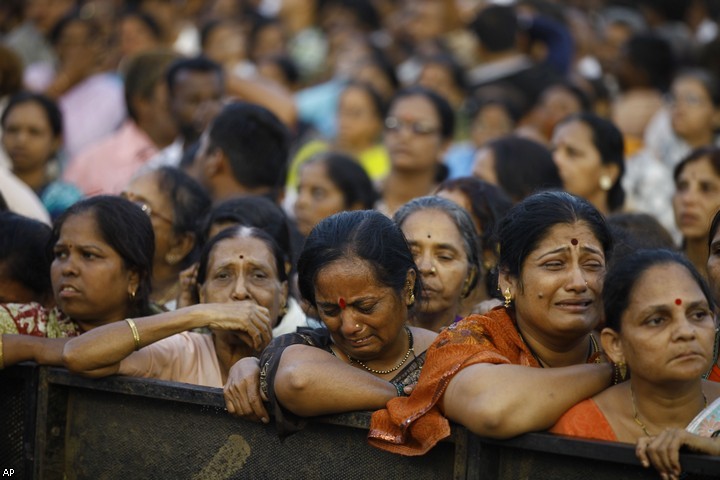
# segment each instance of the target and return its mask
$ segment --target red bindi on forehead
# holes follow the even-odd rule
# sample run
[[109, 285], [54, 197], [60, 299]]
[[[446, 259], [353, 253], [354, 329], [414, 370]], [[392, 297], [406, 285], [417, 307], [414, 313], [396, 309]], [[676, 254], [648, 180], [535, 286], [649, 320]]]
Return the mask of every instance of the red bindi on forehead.
[[339, 305], [341, 309], [345, 309], [347, 305], [346, 302], [346, 301], [343, 297], [339, 297], [338, 301], [338, 305]]
[[678, 298], [676, 299], [675, 300], [675, 304], [679, 306], [682, 305], [682, 299]]
[[578, 243], [579, 243], [577, 239], [573, 238], [572, 240], [571, 238], [571, 244], [574, 246], [578, 245]]

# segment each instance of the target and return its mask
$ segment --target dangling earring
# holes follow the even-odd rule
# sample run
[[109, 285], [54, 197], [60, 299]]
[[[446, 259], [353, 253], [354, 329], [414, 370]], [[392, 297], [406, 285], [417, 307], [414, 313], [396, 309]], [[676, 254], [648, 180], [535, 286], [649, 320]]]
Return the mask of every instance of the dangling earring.
[[405, 285], [408, 291], [408, 301], [407, 306], [412, 306], [415, 302], [415, 295], [413, 289], [413, 285], [411, 285], [410, 280], [407, 280]]
[[613, 182], [611, 177], [609, 175], [605, 174], [599, 178], [599, 184], [601, 189], [605, 191], [609, 191], [612, 187]]
[[504, 305], [506, 309], [510, 307], [512, 300], [512, 295], [508, 286], [503, 293], [504, 301]]
[[130, 293], [129, 291], [129, 297], [131, 301], [134, 301], [136, 293], [135, 291], [131, 291]]

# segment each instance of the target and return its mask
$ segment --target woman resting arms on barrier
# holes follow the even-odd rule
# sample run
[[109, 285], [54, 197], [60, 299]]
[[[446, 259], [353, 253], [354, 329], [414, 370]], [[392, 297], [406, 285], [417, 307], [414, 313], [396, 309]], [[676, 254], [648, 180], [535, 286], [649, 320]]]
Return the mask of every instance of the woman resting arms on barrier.
[[612, 366], [605, 364], [585, 364], [598, 358], [599, 346], [592, 332], [602, 317], [601, 292], [607, 254], [611, 248], [611, 238], [601, 214], [586, 201], [563, 192], [544, 192], [527, 198], [511, 209], [500, 224], [500, 284], [507, 306], [497, 308], [484, 315], [472, 315], [443, 331], [428, 350], [423, 372], [410, 397], [390, 400], [386, 409], [374, 413], [369, 438], [372, 445], [394, 452], [409, 455], [421, 455], [450, 433], [448, 418], [481, 435], [502, 438], [548, 428], [572, 405], [602, 390], [610, 384]]
[[479, 239], [470, 215], [462, 208], [449, 200], [434, 196], [416, 198], [402, 206], [395, 214], [394, 221], [399, 225], [407, 239], [421, 278], [423, 287], [421, 300], [411, 319], [411, 324], [437, 332], [460, 319], [459, 315], [462, 302], [473, 290], [480, 275], [480, 250]]
[[[708, 437], [720, 429], [720, 421], [694, 428], [691, 421], [720, 395], [720, 384], [703, 380], [703, 376], [712, 366], [716, 329], [712, 295], [701, 276], [686, 258], [668, 250], [641, 250], [613, 266], [607, 275], [603, 295], [607, 326], [602, 330], [601, 339], [606, 354], [619, 366], [632, 372], [630, 379], [579, 403], [565, 413], [551, 431], [562, 434], [637, 444], [636, 453], [645, 466], [653, 465], [667, 478], [678, 478], [680, 471], [678, 451], [683, 446], [720, 456], [720, 439], [700, 438], [696, 433]], [[714, 407], [720, 411], [720, 402]]]
[[47, 307], [35, 302], [0, 304], [0, 361], [0, 367], [30, 360], [43, 364], [62, 365], [62, 349], [68, 337], [76, 336], [91, 329], [133, 316], [152, 315], [149, 300], [154, 241], [152, 226], [149, 218], [140, 208], [128, 200], [111, 196], [95, 196], [76, 203], [57, 219], [49, 238], [50, 250], [34, 252], [38, 256], [52, 256], [52, 262], [40, 262], [51, 267], [48, 271], [36, 271], [35, 275], [50, 275], [55, 306]]
[[[197, 276], [200, 304], [152, 316], [104, 326], [67, 342], [62, 358], [69, 370], [95, 377], [119, 374], [156, 378], [215, 387], [222, 387], [233, 364], [242, 358], [257, 354], [271, 339], [271, 318], [277, 318], [287, 299], [287, 277], [284, 254], [268, 234], [253, 227], [232, 227], [221, 232], [206, 244], [201, 255]], [[186, 332], [190, 329], [208, 327], [213, 335]]]
[[[377, 211], [355, 211], [336, 214], [321, 221], [308, 236], [298, 262], [299, 288], [304, 299], [315, 308], [326, 328], [316, 330], [306, 329], [274, 339], [260, 357], [260, 383], [262, 394], [269, 402], [281, 435], [295, 431], [302, 427], [301, 417], [380, 408], [391, 398], [405, 394], [404, 388], [416, 382], [424, 361], [425, 351], [436, 336], [435, 332], [406, 325], [421, 293], [421, 281], [405, 238], [397, 225]], [[257, 365], [250, 358], [233, 367], [226, 391], [226, 402], [231, 413], [248, 418], [268, 419], [257, 395]]]

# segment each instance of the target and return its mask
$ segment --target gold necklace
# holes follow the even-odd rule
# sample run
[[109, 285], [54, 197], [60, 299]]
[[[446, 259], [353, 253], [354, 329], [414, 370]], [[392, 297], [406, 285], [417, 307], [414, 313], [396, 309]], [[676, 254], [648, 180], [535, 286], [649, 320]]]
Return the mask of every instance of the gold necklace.
[[405, 325], [405, 329], [408, 336], [409, 348], [400, 363], [390, 369], [384, 370], [377, 370], [373, 369], [368, 366], [363, 362], [352, 357], [347, 355], [350, 361], [350, 364], [357, 363], [369, 372], [374, 374], [381, 375], [387, 374], [395, 371], [402, 367], [405, 364], [409, 357], [411, 352], [414, 354], [413, 341], [413, 337], [411, 332], [409, 328]]
[[[631, 382], [630, 389], [633, 411], [633, 418], [636, 424], [640, 426], [646, 436], [650, 437], [652, 435], [648, 432], [646, 424], [640, 420], [633, 389]], [[707, 407], [708, 402], [705, 394], [702, 392], [703, 397], [704, 401], [704, 405], [703, 409]]]

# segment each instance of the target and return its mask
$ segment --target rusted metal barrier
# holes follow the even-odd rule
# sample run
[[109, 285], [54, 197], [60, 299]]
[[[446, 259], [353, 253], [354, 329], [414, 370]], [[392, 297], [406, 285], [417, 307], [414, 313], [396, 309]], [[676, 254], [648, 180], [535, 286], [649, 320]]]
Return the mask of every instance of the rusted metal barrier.
[[[470, 434], [462, 427], [454, 426], [452, 436], [424, 456], [410, 458], [386, 453], [371, 447], [365, 442], [370, 413], [364, 412], [320, 418], [310, 423], [306, 429], [280, 442], [272, 425], [262, 425], [234, 418], [227, 414], [220, 390], [161, 381], [120, 377], [92, 380], [73, 375], [64, 370], [24, 365], [0, 372], [0, 469], [14, 469], [14, 478], [39, 479], [125, 479], [134, 478], [173, 479], [374, 479], [396, 478], [429, 479], [626, 479], [658, 478], [654, 471], [643, 469], [635, 458], [633, 446], [603, 442], [583, 441], [539, 433], [526, 435], [507, 441], [492, 441]], [[683, 454], [682, 462], [687, 478], [720, 479], [720, 458]]]

